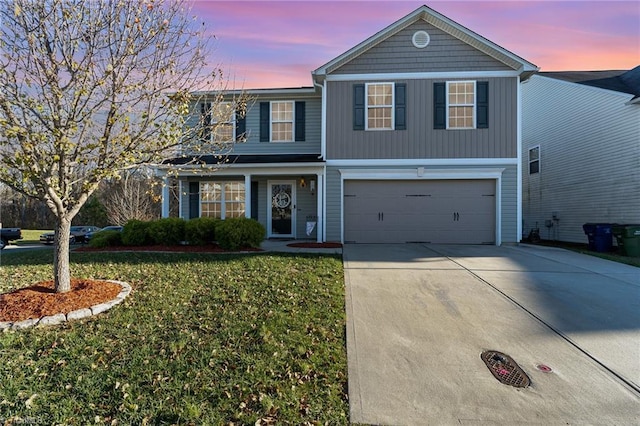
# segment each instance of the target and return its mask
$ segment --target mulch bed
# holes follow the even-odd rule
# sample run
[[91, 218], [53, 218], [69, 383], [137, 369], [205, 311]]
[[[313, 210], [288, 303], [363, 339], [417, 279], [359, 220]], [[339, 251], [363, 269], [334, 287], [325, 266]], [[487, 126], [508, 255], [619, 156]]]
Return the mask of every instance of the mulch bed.
[[209, 244], [211, 245], [195, 246], [188, 245], [172, 246], [157, 245], [145, 246], [115, 246], [100, 248], [86, 247], [82, 247], [74, 249], [75, 252], [92, 252], [115, 251], [138, 251], [161, 252], [197, 253], [223, 253], [238, 252], [240, 251], [245, 252], [249, 251], [254, 252], [264, 251], [259, 248], [244, 248], [234, 251], [225, 250], [216, 244]]
[[0, 294], [0, 322], [14, 322], [62, 313], [66, 314], [72, 311], [89, 307], [112, 300], [119, 294], [123, 287], [118, 284], [100, 280], [78, 279], [71, 279], [71, 290], [65, 293], [56, 293], [54, 289], [54, 281], [40, 282], [28, 287], [19, 289], [9, 293]]
[[300, 242], [298, 243], [293, 243], [287, 244], [288, 247], [301, 248], [328, 248], [332, 249], [337, 248], [342, 248], [342, 243], [328, 242], [319, 243], [317, 242]]

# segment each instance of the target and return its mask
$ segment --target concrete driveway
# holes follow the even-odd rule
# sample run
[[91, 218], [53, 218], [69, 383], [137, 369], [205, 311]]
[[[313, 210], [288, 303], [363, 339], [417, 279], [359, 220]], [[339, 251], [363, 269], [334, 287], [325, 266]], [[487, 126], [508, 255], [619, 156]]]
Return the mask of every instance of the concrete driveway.
[[[406, 244], [402, 245], [345, 245], [343, 252], [345, 266], [350, 413], [353, 423], [398, 425], [429, 424], [637, 424], [640, 418], [640, 269], [559, 249], [525, 245], [513, 247]], [[479, 356], [486, 350], [495, 350], [510, 355], [531, 379], [532, 385], [524, 389], [501, 384], [491, 373]]]

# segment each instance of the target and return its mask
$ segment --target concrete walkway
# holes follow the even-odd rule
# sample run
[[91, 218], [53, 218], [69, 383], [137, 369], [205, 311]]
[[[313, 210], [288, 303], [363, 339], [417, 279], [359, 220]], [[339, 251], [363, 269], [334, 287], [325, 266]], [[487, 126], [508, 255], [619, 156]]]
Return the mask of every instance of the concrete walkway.
[[[351, 421], [355, 423], [400, 425], [447, 424], [636, 424], [640, 418], [640, 269], [558, 249], [535, 246], [503, 247], [406, 244], [402, 245], [347, 245], [344, 249], [347, 319], [347, 340]], [[496, 380], [480, 358], [484, 350], [501, 351], [511, 356], [531, 378], [532, 385], [524, 390], [505, 385]], [[551, 372], [541, 372], [540, 365], [551, 367]]]

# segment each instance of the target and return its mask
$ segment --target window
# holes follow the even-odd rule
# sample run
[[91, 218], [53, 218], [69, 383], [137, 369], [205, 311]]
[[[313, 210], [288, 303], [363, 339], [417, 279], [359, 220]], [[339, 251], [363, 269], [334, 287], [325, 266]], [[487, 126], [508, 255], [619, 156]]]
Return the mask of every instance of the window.
[[228, 182], [201, 182], [200, 187], [201, 217], [210, 217], [222, 219], [234, 217], [245, 217], [245, 187], [244, 182], [236, 182], [230, 181]]
[[201, 102], [202, 138], [202, 142], [209, 143], [231, 142], [235, 140], [236, 121], [235, 112], [232, 104], [225, 102], [214, 104], [210, 102]]
[[294, 102], [288, 101], [279, 101], [277, 102], [271, 102], [271, 142], [293, 142]]
[[471, 81], [464, 81], [460, 82], [447, 82], [447, 129], [470, 129], [475, 128], [475, 82]]
[[391, 130], [394, 128], [393, 123], [393, 108], [394, 102], [393, 98], [394, 88], [394, 83], [368, 83], [366, 86], [366, 130]]
[[539, 173], [540, 167], [540, 158], [539, 154], [540, 148], [541, 147], [537, 146], [532, 148], [529, 151], [529, 174], [534, 174]]

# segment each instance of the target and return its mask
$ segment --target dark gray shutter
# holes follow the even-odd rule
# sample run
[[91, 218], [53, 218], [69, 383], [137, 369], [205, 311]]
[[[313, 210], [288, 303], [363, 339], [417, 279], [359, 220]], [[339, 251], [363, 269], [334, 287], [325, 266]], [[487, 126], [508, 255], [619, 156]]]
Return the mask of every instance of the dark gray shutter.
[[295, 104], [295, 141], [305, 141], [305, 101], [296, 101]]
[[353, 119], [353, 130], [365, 130], [365, 84], [356, 84], [352, 87], [354, 88]]
[[251, 218], [257, 220], [258, 220], [258, 210], [259, 212], [258, 205], [259, 199], [258, 194], [259, 186], [258, 182], [253, 182], [252, 180], [251, 185]]
[[476, 95], [476, 103], [477, 101], [476, 110], [476, 128], [488, 128], [488, 82], [476, 82], [476, 88], [477, 92]]
[[406, 83], [397, 83], [395, 86], [395, 130], [406, 130]]
[[236, 127], [235, 131], [236, 137], [236, 141], [243, 141], [246, 131], [246, 116], [239, 110], [237, 111], [236, 112]]
[[444, 82], [434, 83], [434, 129], [446, 129], [446, 90]]
[[190, 219], [197, 218], [200, 216], [199, 206], [200, 202], [199, 189], [199, 182], [189, 182], [189, 215], [188, 215]]
[[201, 141], [205, 143], [210, 141], [211, 137], [211, 127], [212, 123], [211, 110], [211, 102], [200, 102], [201, 116], [201, 124], [202, 126], [200, 130]]
[[260, 102], [260, 142], [269, 142], [270, 138], [270, 102]]

